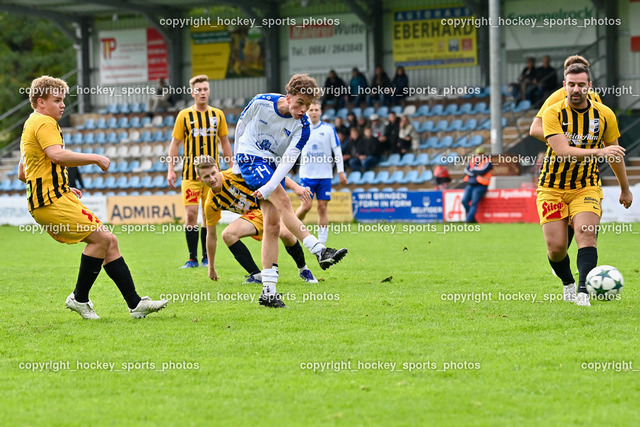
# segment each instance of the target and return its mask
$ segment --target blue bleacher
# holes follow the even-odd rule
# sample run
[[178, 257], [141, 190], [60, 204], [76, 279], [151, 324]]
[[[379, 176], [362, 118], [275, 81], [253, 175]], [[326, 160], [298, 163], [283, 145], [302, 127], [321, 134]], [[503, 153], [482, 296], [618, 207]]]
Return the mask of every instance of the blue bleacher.
[[346, 108], [340, 108], [337, 113], [336, 115], [344, 120], [346, 120], [349, 110]]
[[140, 166], [140, 161], [136, 159], [137, 160], [132, 160], [129, 165], [129, 171], [132, 172], [139, 168]]
[[452, 103], [447, 105], [444, 111], [444, 114], [442, 115], [457, 115], [458, 111], [458, 107], [457, 104]]
[[437, 148], [448, 148], [452, 146], [453, 144], [453, 138], [450, 136], [444, 136], [439, 142], [439, 144]]
[[479, 146], [483, 144], [483, 137], [480, 135], [475, 135], [469, 140], [468, 147], [475, 147]]
[[379, 166], [382, 167], [396, 166], [399, 164], [400, 158], [400, 154], [395, 153], [390, 155], [387, 159], [379, 163]]
[[441, 104], [437, 104], [433, 106], [433, 108], [428, 112], [430, 113], [426, 116], [428, 117], [445, 115], [444, 114], [444, 106]]
[[423, 171], [417, 178], [411, 181], [411, 183], [418, 184], [422, 184], [422, 183], [431, 181], [433, 177], [433, 175], [432, 170], [428, 169], [424, 171]]
[[365, 192], [365, 189], [361, 187], [358, 187], [353, 189], [353, 193], [364, 192]]
[[126, 132], [120, 132], [122, 133], [118, 134], [118, 143], [122, 142], [126, 140], [128, 140], [129, 136], [130, 135]]
[[403, 178], [404, 174], [404, 172], [400, 170], [393, 172], [389, 178], [384, 184], [388, 184], [387, 185], [396, 183]]
[[152, 177], [148, 175], [145, 175], [141, 180], [139, 184], [138, 188], [152, 188]]
[[84, 124], [81, 125], [76, 127], [77, 130], [90, 130], [95, 129], [95, 121], [93, 118], [89, 118], [85, 120]]
[[467, 147], [468, 142], [468, 138], [467, 136], [463, 136], [463, 137], [457, 140], [452, 146], [452, 148], [465, 147]]
[[373, 182], [375, 178], [375, 172], [373, 171], [366, 171], [362, 176], [359, 183], [360, 184], [364, 185], [365, 184], [373, 184]]
[[142, 118], [141, 123], [141, 127], [146, 127], [151, 125], [151, 118], [147, 116], [146, 116]]
[[7, 176], [14, 176], [18, 174], [19, 168], [19, 164], [16, 164], [12, 170], [8, 173], [7, 172]]
[[372, 182], [372, 184], [379, 184], [383, 183], [388, 179], [390, 175], [389, 171], [385, 170], [379, 171], [375, 178]]
[[153, 135], [152, 142], [163, 142], [165, 141], [164, 136], [164, 132], [160, 131], [155, 131]]
[[440, 120], [435, 126], [433, 132], [444, 132], [449, 126], [449, 122], [446, 120]]
[[431, 136], [425, 140], [420, 146], [421, 149], [432, 148], [437, 148], [439, 141], [437, 136]]
[[472, 111], [473, 107], [471, 103], [467, 102], [463, 104], [462, 104], [458, 110], [455, 115], [459, 115], [468, 114], [466, 115], [472, 114]]
[[348, 175], [347, 179], [350, 184], [354, 184], [358, 185], [362, 184], [360, 183], [362, 175], [360, 171], [353, 171]]
[[128, 178], [125, 176], [121, 176], [123, 177], [118, 178], [115, 184], [115, 187], [118, 188], [126, 189], [129, 188]]
[[165, 187], [166, 181], [164, 176], [160, 175], [157, 175], [153, 180], [151, 184], [151, 188], [160, 188]]
[[406, 175], [397, 181], [398, 184], [407, 184], [411, 182], [418, 177], [418, 171], [416, 170], [410, 170]]
[[113, 176], [109, 176], [105, 179], [104, 184], [104, 188], [108, 190], [112, 190], [116, 188], [115, 183], [116, 185], [116, 178]]
[[119, 104], [118, 109], [119, 113], [124, 114], [128, 114], [131, 112], [130, 107], [128, 103], [121, 103], [123, 104]]
[[140, 140], [142, 142], [147, 143], [152, 141], [152, 136], [151, 131], [147, 131], [149, 130], [142, 132]]
[[164, 119], [162, 127], [173, 127], [175, 123], [175, 117], [172, 115], [166, 115]]
[[104, 181], [104, 177], [103, 176], [99, 176], [95, 178], [93, 182], [93, 188], [99, 190], [105, 189]]
[[106, 143], [113, 144], [117, 143], [118, 142], [118, 138], [116, 133], [115, 132], [111, 132], [107, 135], [106, 139]]
[[477, 119], [468, 119], [464, 124], [462, 128], [461, 129], [462, 132], [472, 131], [477, 129], [478, 122]]
[[387, 117], [389, 113], [389, 108], [386, 106], [380, 106], [376, 112], [377, 115], [381, 117]]
[[375, 108], [373, 107], [366, 107], [361, 115], [368, 119], [371, 115], [375, 113]]
[[429, 165], [429, 154], [427, 153], [420, 153], [416, 158], [412, 165], [413, 166], [425, 166]]
[[104, 155], [105, 151], [105, 148], [103, 147], [96, 147], [95, 151], [94, 152], [95, 154]]
[[452, 121], [448, 127], [447, 126], [446, 132], [460, 131], [462, 129], [463, 123], [461, 119], [456, 119]]
[[472, 109], [472, 114], [488, 114], [491, 112], [490, 111], [487, 106], [486, 102], [479, 102], [474, 105], [473, 111]]
[[359, 107], [355, 107], [350, 111], [357, 117], [355, 118], [360, 118], [362, 115], [362, 109]]
[[411, 117], [415, 118], [420, 117], [429, 117], [430, 115], [430, 109], [429, 105], [421, 105], [416, 112]]
[[106, 127], [110, 129], [116, 129], [118, 126], [118, 120], [114, 117], [110, 118], [109, 118], [106, 123]]
[[226, 112], [225, 117], [227, 124], [232, 125], [236, 124], [237, 122], [237, 118], [235, 114], [231, 113], [227, 113]]
[[10, 191], [12, 184], [12, 180], [8, 178], [1, 182], [0, 184], [0, 191], [1, 191], [5, 192]]
[[123, 117], [118, 120], [117, 125], [118, 128], [129, 128], [130, 126], [128, 117]]
[[512, 110], [515, 112], [520, 112], [525, 111], [531, 108], [531, 102], [527, 99], [520, 101], [520, 103]]
[[434, 122], [431, 120], [427, 120], [422, 123], [420, 127], [415, 129], [420, 133], [429, 132], [433, 132], [435, 127]]
[[74, 144], [83, 144], [83, 139], [84, 137], [82, 133], [77, 133], [75, 134], [74, 134], [73, 138], [70, 139], [70, 144], [72, 140], [73, 145]]
[[328, 120], [332, 120], [335, 118], [336, 114], [336, 110], [333, 108], [328, 108], [323, 112], [323, 116], [327, 116]]
[[[117, 114], [118, 112], [118, 108], [117, 104], [113, 103], [112, 103], [108, 105], [106, 110], [106, 114]], [[103, 114], [102, 111], [101, 114]]]
[[10, 191], [22, 191], [26, 190], [26, 184], [18, 179], [14, 179], [13, 183], [12, 183]]
[[82, 150], [83, 153], [88, 154], [93, 154], [94, 152], [93, 147], [89, 147], [87, 148]]
[[103, 117], [99, 117], [96, 123], [96, 128], [99, 129], [105, 129], [107, 128], [106, 119]]
[[152, 195], [152, 192], [148, 190], [144, 191], [140, 194], [143, 196], [148, 196]]
[[398, 166], [402, 167], [411, 165], [414, 161], [416, 156], [412, 153], [407, 153], [402, 156], [402, 157], [398, 165]]
[[403, 110], [402, 107], [402, 106], [397, 105], [391, 108], [392, 113], [393, 112], [397, 115], [401, 115]]
[[141, 121], [139, 117], [137, 116], [133, 116], [129, 122], [129, 127], [132, 128], [140, 128], [141, 126]]

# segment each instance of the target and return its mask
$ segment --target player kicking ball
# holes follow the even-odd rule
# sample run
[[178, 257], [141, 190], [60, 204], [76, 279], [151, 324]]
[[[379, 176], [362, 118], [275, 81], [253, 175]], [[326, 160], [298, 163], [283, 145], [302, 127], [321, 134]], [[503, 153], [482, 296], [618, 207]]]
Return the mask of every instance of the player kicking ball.
[[[210, 279], [218, 281], [219, 277], [215, 269], [215, 257], [217, 242], [216, 226], [220, 219], [222, 210], [228, 210], [242, 215], [225, 228], [221, 235], [223, 240], [238, 262], [248, 273], [247, 280], [244, 284], [262, 284], [261, 274], [248, 249], [240, 239], [249, 236], [259, 241], [263, 238], [263, 216], [258, 204], [241, 176], [233, 174], [231, 168], [220, 173], [214, 159], [210, 156], [201, 156], [195, 159], [195, 166], [198, 178], [211, 190], [206, 198], [204, 211], [207, 225], [207, 251], [209, 255], [208, 273]], [[299, 269], [299, 275], [306, 283], [319, 283], [307, 266], [301, 245], [295, 237], [285, 226], [281, 224], [280, 233], [280, 238]], [[309, 191], [298, 185], [292, 180], [286, 177], [287, 185], [297, 193], [301, 198], [310, 200]]]
[[102, 155], [76, 153], [65, 149], [61, 130], [57, 123], [65, 110], [64, 98], [69, 89], [65, 81], [48, 76], [43, 76], [32, 81], [30, 92], [30, 101], [34, 110], [25, 123], [20, 143], [21, 159], [19, 167], [19, 178], [27, 184], [28, 208], [35, 221], [46, 229], [57, 242], [72, 244], [83, 242], [87, 244], [83, 251], [75, 290], [66, 299], [66, 308], [76, 312], [86, 319], [99, 319], [89, 298], [89, 292], [102, 267], [117, 286], [128, 305], [130, 316], [140, 319], [167, 306], [168, 300], [153, 301], [148, 297], [140, 297], [137, 293], [128, 267], [119, 251], [117, 238], [105, 228], [97, 217], [80, 202], [81, 191], [70, 187], [66, 167], [95, 164], [105, 171], [109, 168], [110, 160]]
[[310, 133], [309, 140], [302, 151], [300, 168], [301, 186], [311, 189], [311, 197], [307, 202], [304, 198], [296, 214], [302, 221], [311, 208], [313, 196], [317, 197], [318, 227], [318, 239], [325, 245], [328, 237], [328, 214], [327, 209], [331, 196], [331, 183], [333, 176], [333, 162], [335, 161], [340, 183], [346, 185], [347, 181], [344, 171], [342, 152], [338, 137], [334, 127], [330, 124], [320, 121], [322, 111], [318, 101], [314, 99], [307, 112], [310, 122]]
[[334, 249], [325, 247], [316, 237], [311, 235], [293, 211], [290, 200], [283, 187], [284, 179], [292, 168], [309, 138], [310, 131], [308, 118], [305, 114], [313, 99], [317, 98], [319, 91], [316, 80], [305, 74], [296, 74], [291, 78], [286, 87], [287, 94], [261, 94], [253, 98], [241, 115], [236, 128], [236, 154], [234, 172], [239, 171], [247, 185], [258, 199], [264, 219], [264, 228], [261, 254], [262, 258], [262, 274], [263, 289], [258, 302], [263, 306], [277, 308], [286, 307], [276, 292], [278, 276], [278, 237], [280, 233], [280, 220], [309, 251], [316, 256], [323, 271], [339, 261], [347, 254], [347, 249]]

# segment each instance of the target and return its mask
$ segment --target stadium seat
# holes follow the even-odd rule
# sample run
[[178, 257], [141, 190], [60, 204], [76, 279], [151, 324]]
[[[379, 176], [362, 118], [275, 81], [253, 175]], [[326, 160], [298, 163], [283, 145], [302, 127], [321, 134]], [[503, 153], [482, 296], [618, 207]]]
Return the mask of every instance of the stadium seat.
[[428, 117], [436, 116], [440, 116], [444, 115], [444, 106], [441, 104], [435, 104], [427, 116]]
[[398, 105], [391, 107], [391, 111], [395, 113], [397, 115], [405, 115], [410, 116], [416, 112], [416, 108], [415, 105], [408, 105], [404, 108], [403, 112], [402, 106]]
[[163, 116], [159, 115], [155, 115], [151, 121], [151, 125], [154, 127], [162, 127], [163, 121], [164, 121]]
[[106, 136], [104, 132], [97, 132], [95, 135], [91, 133], [86, 135], [85, 136], [84, 140], [85, 144], [90, 144], [94, 143], [99, 144], [104, 144], [106, 141]]
[[392, 192], [396, 191], [396, 189], [392, 187], [385, 187], [381, 189], [381, 192]]
[[15, 164], [14, 168], [9, 172], [8, 171], [7, 176], [14, 176], [18, 174], [19, 170], [19, 164]]
[[106, 109], [106, 114], [118, 114], [118, 108], [117, 104], [113, 103], [112, 103], [108, 105]]
[[134, 114], [138, 114], [142, 112], [141, 105], [141, 103], [132, 103], [130, 106], [130, 113]]
[[463, 104], [462, 104], [458, 110], [457, 111], [455, 115], [461, 115], [468, 114], [466, 115], [472, 114], [472, 109], [473, 107], [471, 103], [467, 102]]
[[383, 167], [396, 166], [399, 164], [400, 160], [400, 154], [395, 153], [390, 155], [387, 159], [379, 164], [380, 167]]
[[402, 156], [402, 157], [398, 165], [398, 166], [402, 167], [411, 165], [414, 162], [415, 158], [415, 154], [413, 153], [407, 153]]
[[325, 116], [330, 120], [332, 121], [336, 116], [336, 110], [333, 108], [328, 108], [323, 112], [323, 116]]
[[433, 132], [442, 132], [446, 131], [449, 126], [449, 122], [446, 120], [440, 120], [435, 126]]
[[458, 108], [457, 104], [453, 103], [451, 103], [446, 106], [443, 116], [444, 115], [458, 115]]
[[505, 113], [511, 112], [514, 111], [515, 105], [513, 101], [507, 101], [503, 104], [502, 108], [502, 112]]
[[168, 153], [168, 149], [164, 149], [166, 148], [161, 144], [157, 145], [156, 144], [153, 148], [152, 155], [158, 157], [159, 157], [167, 153]]
[[423, 171], [418, 177], [413, 180], [409, 182], [415, 184], [420, 184], [431, 181], [433, 179], [433, 175], [432, 170], [428, 169], [424, 171]]
[[153, 132], [152, 142], [164, 142], [165, 140], [165, 136], [163, 131], [158, 131], [160, 130]]
[[70, 143], [72, 139], [73, 143], [74, 144], [83, 144], [83, 138], [84, 138], [82, 133], [76, 133], [70, 141]]
[[85, 120], [84, 124], [76, 127], [77, 130], [91, 130], [95, 129], [95, 121], [93, 118], [89, 118]]
[[83, 190], [86, 189], [88, 190], [93, 188], [93, 181], [92, 177], [84, 177], [83, 180], [83, 185], [84, 183]]
[[429, 154], [427, 153], [419, 153], [412, 165], [413, 166], [427, 166], [429, 163]]
[[234, 106], [235, 102], [234, 102], [233, 98], [225, 98], [222, 102], [222, 108], [225, 109], [229, 109], [234, 108]]
[[118, 120], [114, 117], [110, 118], [109, 118], [106, 123], [106, 127], [110, 129], [114, 129], [118, 128]]
[[106, 139], [106, 143], [110, 144], [114, 144], [118, 142], [118, 137], [116, 133], [114, 132], [110, 132], [109, 134], [108, 132]]
[[[128, 166], [128, 172], [135, 172], [140, 166], [140, 161], [136, 159], [130, 162]], [[132, 156], [131, 156], [131, 152], [129, 157], [134, 157]]]
[[429, 105], [421, 105], [416, 112], [411, 115], [412, 118], [423, 117], [429, 117], [430, 115], [430, 109]]
[[151, 184], [151, 188], [160, 188], [165, 187], [166, 181], [164, 176], [161, 175], [157, 175], [159, 176], [154, 177], [152, 182]]
[[138, 186], [138, 188], [146, 188], [144, 189], [152, 188], [152, 177], [148, 175], [145, 175], [141, 180]]
[[467, 136], [463, 136], [463, 137], [454, 142], [454, 143], [451, 148], [467, 147], [468, 142], [468, 138]]
[[236, 108], [242, 108], [242, 109], [246, 106], [247, 102], [245, 98], [241, 97], [236, 99], [234, 104]]
[[352, 192], [355, 193], [361, 192], [365, 192], [365, 189], [361, 187], [356, 187], [358, 188], [354, 188]]
[[225, 113], [225, 118], [228, 125], [235, 125], [237, 122], [237, 118], [235, 114], [231, 113]]
[[119, 177], [114, 184], [115, 188], [119, 188], [124, 189], [129, 188], [128, 182], [128, 178], [125, 176], [121, 176], [123, 177]]
[[106, 148], [104, 156], [109, 157], [109, 158], [116, 157], [117, 151], [117, 147], [114, 145], [110, 145]]
[[126, 132], [120, 132], [118, 135], [118, 143], [125, 143], [129, 142], [129, 134]]
[[350, 111], [357, 117], [355, 118], [360, 118], [362, 115], [362, 109], [359, 107], [355, 107]]
[[107, 127], [107, 123], [105, 118], [103, 117], [99, 117], [96, 123], [96, 128], [99, 129], [106, 129]]
[[347, 118], [347, 114], [348, 116], [349, 110], [346, 108], [340, 108], [336, 114], [339, 118], [340, 116], [343, 120], [344, 122]]
[[163, 127], [173, 127], [175, 123], [175, 117], [172, 115], [166, 115], [163, 122]]
[[124, 116], [126, 117], [121, 117], [117, 122], [117, 128], [129, 128], [130, 126], [128, 117]]
[[375, 108], [373, 107], [366, 107], [363, 112], [362, 115], [363, 116], [368, 119], [369, 119], [370, 116], [375, 113]]
[[144, 196], [148, 196], [152, 195], [152, 192], [148, 190], [146, 190], [142, 192], [141, 195]]
[[379, 171], [375, 178], [371, 183], [374, 184], [379, 184], [383, 183], [388, 179], [390, 175], [389, 171], [385, 170]]
[[430, 137], [425, 140], [424, 144], [419, 145], [421, 149], [430, 148], [437, 148], [439, 143], [439, 140], [437, 136], [430, 136]]
[[133, 116], [129, 122], [129, 127], [132, 128], [138, 128], [142, 127], [140, 118], [137, 116]]
[[437, 148], [448, 148], [452, 146], [453, 142], [453, 138], [450, 136], [444, 136], [439, 142], [439, 144]]
[[141, 161], [139, 166], [135, 169], [133, 169], [133, 172], [139, 173], [140, 172], [146, 172], [150, 170], [153, 166], [153, 161], [149, 159], [145, 159]]
[[480, 130], [490, 130], [491, 128], [491, 120], [489, 119], [485, 119], [478, 127], [477, 129]]
[[461, 119], [454, 119], [449, 125], [446, 130], [446, 132], [460, 131], [462, 129], [463, 123]]
[[366, 191], [371, 192], [379, 192], [379, 189], [376, 187], [371, 187]]
[[147, 130], [142, 133], [140, 140], [140, 142], [144, 142], [147, 143], [152, 142], [152, 136], [151, 131], [149, 131]]
[[377, 115], [381, 117], [387, 117], [389, 113], [389, 108], [386, 106], [380, 106], [376, 112]]
[[478, 122], [477, 119], [468, 119], [464, 124], [462, 128], [461, 129], [462, 132], [472, 131], [477, 129]]
[[129, 148], [129, 151], [128, 155], [133, 158], [137, 158], [136, 159], [140, 157], [140, 146], [138, 145], [134, 145]]
[[164, 134], [164, 138], [163, 141], [170, 142], [172, 139], [172, 129], [168, 129]]
[[146, 116], [142, 118], [141, 123], [141, 127], [150, 127], [152, 126], [151, 122], [151, 118], [147, 116]]
[[129, 135], [129, 140], [132, 142], [137, 143], [141, 142], [141, 136], [140, 132], [136, 130], [132, 130]]
[[350, 184], [360, 185], [361, 184], [360, 182], [362, 175], [360, 171], [352, 171], [349, 175], [347, 179]]
[[22, 191], [26, 190], [26, 184], [18, 179], [14, 179], [14, 180], [11, 186], [11, 191]]
[[6, 192], [10, 191], [12, 184], [12, 180], [8, 178], [1, 182], [0, 184], [0, 191], [2, 191]]
[[[140, 195], [139, 191], [133, 191], [129, 193], [128, 192], [128, 196], [138, 196]], [[132, 188], [134, 187], [129, 187]]]
[[86, 154], [93, 154], [94, 152], [93, 148], [92, 147], [88, 147], [88, 148], [82, 150], [81, 152], [85, 153]]
[[418, 177], [418, 171], [416, 170], [410, 170], [406, 175], [397, 181], [398, 184], [407, 184], [411, 182]]
[[417, 133], [433, 132], [435, 127], [434, 122], [431, 120], [427, 120], [423, 122], [422, 123], [419, 128], [415, 129], [419, 132]]
[[469, 141], [468, 147], [475, 147], [479, 146], [483, 144], [483, 137], [480, 135], [473, 135]]
[[105, 189], [104, 178], [103, 176], [98, 176], [94, 179], [93, 184], [93, 188], [96, 189], [100, 190]]
[[362, 176], [359, 183], [363, 185], [368, 184], [373, 184], [373, 182], [375, 178], [375, 172], [373, 171], [366, 171]]
[[104, 147], [100, 146], [98, 148], [97, 146], [94, 152], [94, 153], [100, 155], [104, 155], [105, 151]]
[[112, 170], [112, 172], [117, 173], [128, 173], [129, 171], [129, 165], [128, 161], [124, 160], [123, 160], [119, 162], [118, 161], [117, 167]]
[[108, 176], [105, 180], [104, 184], [104, 188], [108, 190], [112, 190], [117, 188], [116, 185], [116, 178], [113, 176]]
[[472, 109], [472, 114], [489, 114], [490, 112], [485, 102], [479, 102], [474, 105], [473, 111]]
[[527, 99], [520, 101], [518, 105], [512, 110], [515, 112], [521, 112], [526, 111], [531, 108], [531, 101]]
[[388, 185], [397, 183], [397, 182], [403, 178], [404, 174], [404, 172], [400, 170], [396, 171], [394, 171], [389, 178], [384, 184]]

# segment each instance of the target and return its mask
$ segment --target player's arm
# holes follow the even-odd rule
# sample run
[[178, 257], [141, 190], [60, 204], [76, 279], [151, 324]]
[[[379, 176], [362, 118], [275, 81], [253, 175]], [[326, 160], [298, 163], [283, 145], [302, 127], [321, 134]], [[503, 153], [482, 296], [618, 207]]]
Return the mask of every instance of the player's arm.
[[[632, 203], [633, 197], [629, 187], [628, 176], [627, 178], [626, 168], [623, 160], [619, 158], [606, 158], [617, 179], [620, 185], [621, 193], [619, 201], [625, 208], [629, 208]], [[619, 145], [617, 139], [611, 143], [605, 145]]]
[[535, 117], [531, 125], [529, 133], [531, 136], [543, 142], [545, 142], [544, 134], [543, 130], [542, 119], [541, 117]]
[[51, 145], [44, 148], [44, 152], [51, 161], [56, 164], [67, 167], [80, 166], [95, 164], [100, 167], [102, 171], [107, 171], [110, 164], [110, 159], [104, 156], [95, 154], [77, 153], [69, 150], [63, 149], [61, 145]]
[[344, 172], [344, 166], [342, 150], [336, 132], [334, 128], [334, 136], [335, 140], [333, 142], [332, 146], [332, 150], [334, 154], [334, 158], [336, 165], [336, 169], [339, 176], [339, 180], [340, 184], [344, 185], [348, 184], [346, 176]]
[[224, 158], [227, 164], [231, 167], [233, 166], [233, 158], [234, 154], [231, 148], [230, 142], [228, 136], [224, 135], [226, 136], [223, 136], [219, 137], [222, 150]]
[[18, 169], [18, 179], [21, 181], [26, 183], [26, 175], [24, 171], [24, 166], [22, 162], [19, 162]]
[[175, 189], [176, 176], [175, 169], [175, 162], [177, 162], [178, 155], [179, 151], [179, 147], [183, 142], [173, 137], [172, 138], [169, 149], [169, 154], [167, 160], [168, 168], [167, 177], [167, 181], [170, 187]]
[[285, 186], [293, 191], [302, 201], [306, 202], [311, 203], [311, 191], [307, 188], [301, 186], [293, 180], [287, 176], [285, 179]]
[[207, 233], [206, 242], [208, 261], [208, 275], [211, 280], [218, 280], [219, 278], [215, 268], [215, 260], [217, 244], [217, 224], [221, 216], [221, 212], [212, 210], [208, 202], [205, 206], [205, 214], [207, 225]]

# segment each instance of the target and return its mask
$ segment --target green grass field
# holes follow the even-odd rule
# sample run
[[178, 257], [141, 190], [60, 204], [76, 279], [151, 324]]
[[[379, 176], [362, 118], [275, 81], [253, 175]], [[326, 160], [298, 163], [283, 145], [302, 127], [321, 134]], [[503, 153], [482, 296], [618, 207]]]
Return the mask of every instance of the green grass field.
[[[595, 303], [589, 308], [548, 299], [560, 297], [561, 284], [551, 273], [539, 225], [481, 225], [478, 231], [443, 232], [443, 224], [436, 224], [435, 229], [408, 234], [369, 232], [329, 234], [330, 245], [349, 247], [348, 257], [324, 273], [308, 255], [307, 260], [314, 273], [324, 280], [312, 286], [299, 280], [293, 261], [281, 250], [279, 289], [290, 308], [286, 310], [265, 309], [249, 299], [257, 297], [261, 289], [242, 285], [243, 272], [225, 247], [219, 247], [216, 265], [222, 281], [210, 282], [205, 269], [177, 270], [186, 259], [183, 233], [160, 234], [145, 232], [119, 235], [120, 245], [141, 295], [177, 294], [184, 299], [145, 319], [132, 320], [116, 287], [103, 271], [90, 294], [100, 321], [86, 321], [64, 308], [64, 300], [74, 288], [82, 245], [60, 245], [48, 236], [19, 232], [16, 227], [0, 227], [0, 246], [3, 256], [0, 292], [0, 381], [1, 386], [0, 418], [2, 425], [317, 425], [628, 425], [640, 418], [640, 367], [638, 234], [631, 232], [600, 234], [599, 263], [617, 266], [626, 279], [621, 300]], [[259, 261], [259, 244], [249, 239], [248, 245]], [[569, 250], [575, 271], [575, 245]], [[640, 223], [630, 226], [637, 233]]]

